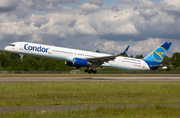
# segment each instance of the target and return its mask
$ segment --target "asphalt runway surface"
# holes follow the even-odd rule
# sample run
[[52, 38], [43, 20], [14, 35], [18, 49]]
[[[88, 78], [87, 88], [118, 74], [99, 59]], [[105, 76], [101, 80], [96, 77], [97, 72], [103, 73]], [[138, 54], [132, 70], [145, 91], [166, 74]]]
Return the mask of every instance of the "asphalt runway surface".
[[0, 114], [5, 113], [9, 113], [19, 111], [34, 111], [34, 110], [39, 112], [40, 113], [46, 112], [57, 111], [65, 111], [82, 110], [86, 110], [90, 108], [92, 111], [92, 109], [96, 109], [102, 107], [107, 108], [111, 108], [111, 107], [115, 108], [132, 107], [143, 107], [158, 106], [175, 107], [180, 107], [180, 104], [118, 104], [114, 105], [84, 105], [68, 106], [41, 106], [25, 107], [7, 107], [1, 108], [0, 106]]
[[18, 78], [9, 77], [7, 78], [0, 78], [0, 82], [58, 82], [73, 81], [77, 81], [81, 82], [85, 81], [90, 82], [100, 82], [98, 81], [105, 82], [180, 82], [180, 77], [81, 77], [83, 78], [77, 77], [67, 77], [69, 78], [61, 77], [51, 78], [47, 77], [49, 78], [43, 77], [44, 78], [32, 77], [28, 78], [24, 77]]

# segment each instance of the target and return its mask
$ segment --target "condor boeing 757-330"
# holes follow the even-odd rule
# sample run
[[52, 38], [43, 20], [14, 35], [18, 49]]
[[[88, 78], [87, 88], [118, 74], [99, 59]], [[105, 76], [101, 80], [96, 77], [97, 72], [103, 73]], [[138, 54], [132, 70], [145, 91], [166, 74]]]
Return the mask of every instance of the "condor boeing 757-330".
[[165, 69], [168, 67], [161, 65], [161, 64], [168, 50], [171, 45], [171, 42], [165, 42], [158, 47], [152, 52], [143, 59], [138, 59], [121, 56], [126, 53], [129, 47], [129, 45], [123, 53], [115, 55], [100, 53], [93, 52], [81, 50], [53, 46], [40, 44], [25, 42], [15, 42], [10, 44], [10, 45], [5, 47], [5, 50], [10, 52], [17, 53], [21, 55], [21, 59], [23, 62], [23, 54], [25, 55], [29, 55], [43, 57], [56, 59], [65, 60], [65, 65], [70, 66], [78, 68], [82, 67], [86, 67], [88, 68], [84, 71], [90, 73], [97, 73], [96, 68], [99, 67], [106, 67], [119, 69], [128, 70], [150, 70]]

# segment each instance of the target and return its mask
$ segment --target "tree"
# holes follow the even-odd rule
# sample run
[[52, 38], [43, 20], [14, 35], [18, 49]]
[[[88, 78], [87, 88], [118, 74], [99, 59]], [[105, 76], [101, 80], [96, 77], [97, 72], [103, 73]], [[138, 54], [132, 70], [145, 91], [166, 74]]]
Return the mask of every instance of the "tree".
[[177, 67], [178, 66], [180, 66], [180, 53], [179, 52], [175, 52], [174, 54], [173, 52], [173, 57], [171, 58], [172, 64], [173, 65]]
[[4, 67], [4, 66], [6, 62], [6, 58], [4, 54], [1, 54], [0, 57], [1, 66]]
[[125, 54], [121, 56], [128, 57], [128, 54]]
[[144, 58], [143, 55], [136, 55], [135, 59], [136, 58], [139, 59], [143, 59]]
[[162, 65], [170, 65], [170, 63], [171, 59], [167, 56], [165, 56], [162, 62]]

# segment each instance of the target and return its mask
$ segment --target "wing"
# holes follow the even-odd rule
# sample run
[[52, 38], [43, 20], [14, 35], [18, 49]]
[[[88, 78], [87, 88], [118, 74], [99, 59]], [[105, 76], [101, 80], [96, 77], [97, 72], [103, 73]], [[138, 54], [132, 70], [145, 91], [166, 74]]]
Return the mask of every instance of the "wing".
[[86, 58], [86, 60], [91, 61], [89, 62], [104, 64], [102, 63], [107, 62], [113, 60], [117, 57], [117, 55], [113, 55], [111, 56], [100, 57], [92, 58]]
[[102, 63], [107, 62], [115, 59], [116, 57], [121, 56], [127, 54], [127, 52], [129, 48], [129, 46], [123, 51], [125, 52], [115, 55], [108, 56], [102, 57], [90, 58], [86, 58], [86, 60], [91, 61], [89, 62], [104, 64]]

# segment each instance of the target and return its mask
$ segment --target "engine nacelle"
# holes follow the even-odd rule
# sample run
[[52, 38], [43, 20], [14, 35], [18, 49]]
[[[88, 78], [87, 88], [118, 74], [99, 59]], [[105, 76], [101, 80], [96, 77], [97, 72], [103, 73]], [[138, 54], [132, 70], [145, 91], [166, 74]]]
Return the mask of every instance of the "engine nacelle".
[[65, 65], [69, 66], [74, 67], [73, 63], [71, 62], [65, 61]]
[[91, 66], [91, 63], [87, 61], [89, 60], [87, 60], [78, 58], [74, 58], [73, 61], [73, 65], [76, 66], [81, 66], [86, 67], [87, 66]]
[[72, 67], [75, 67], [77, 69], [81, 68], [81, 66], [76, 66], [72, 64], [74, 63], [66, 61], [65, 60], [65, 65]]

